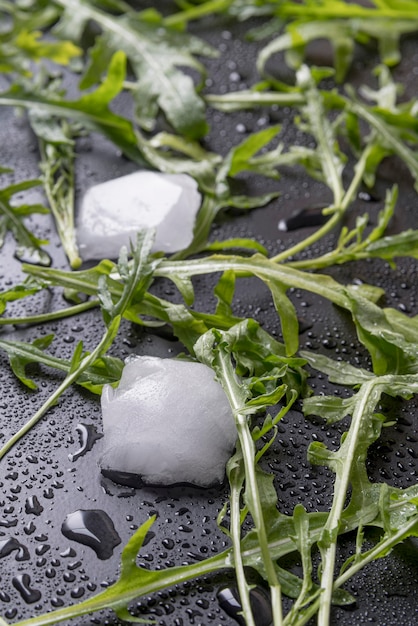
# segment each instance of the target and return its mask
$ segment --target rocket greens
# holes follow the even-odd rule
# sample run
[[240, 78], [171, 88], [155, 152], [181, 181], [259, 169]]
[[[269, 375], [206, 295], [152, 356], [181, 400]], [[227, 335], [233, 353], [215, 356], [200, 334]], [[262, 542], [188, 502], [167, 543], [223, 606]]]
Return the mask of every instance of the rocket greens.
[[[396, 210], [398, 187], [387, 188], [385, 203], [372, 228], [367, 215], [359, 215], [350, 228], [344, 222], [362, 185], [373, 186], [384, 158], [395, 156], [408, 171], [418, 187], [416, 99], [399, 101], [399, 88], [387, 67], [379, 67], [376, 89], [329, 88], [330, 80], [342, 81], [351, 65], [355, 46], [377, 40], [381, 61], [390, 67], [401, 60], [401, 34], [417, 32], [416, 1], [374, 1], [367, 8], [356, 2], [220, 0], [178, 2], [179, 10], [163, 17], [155, 9], [138, 11], [122, 0], [32, 0], [16, 3], [0, 0], [0, 14], [7, 18], [0, 34], [0, 70], [9, 86], [0, 92], [0, 106], [25, 108], [40, 147], [40, 180], [22, 181], [0, 189], [0, 247], [9, 230], [16, 241], [16, 257], [39, 264], [21, 264], [27, 279], [0, 294], [0, 325], [41, 324], [100, 307], [105, 330], [95, 349], [86, 353], [80, 341], [69, 360], [48, 353], [53, 336], [41, 336], [31, 343], [0, 339], [0, 346], [20, 382], [32, 390], [37, 386], [29, 366], [34, 363], [63, 372], [62, 382], [35, 414], [0, 449], [1, 460], [74, 382], [97, 394], [105, 383], [117, 384], [124, 363], [108, 353], [124, 319], [150, 328], [167, 324], [192, 357], [210, 366], [227, 394], [236, 422], [239, 443], [228, 465], [229, 499], [218, 519], [231, 547], [198, 563], [157, 570], [143, 569], [135, 561], [154, 519], [147, 520], [123, 548], [119, 579], [101, 592], [78, 603], [18, 622], [19, 626], [51, 624], [109, 608], [123, 621], [143, 621], [129, 611], [135, 598], [221, 570], [235, 570], [245, 624], [255, 626], [246, 568], [254, 568], [269, 586], [274, 626], [302, 626], [315, 616], [321, 626], [330, 625], [332, 604], [347, 606], [355, 600], [343, 586], [355, 574], [408, 537], [418, 536], [418, 485], [402, 489], [368, 479], [367, 462], [370, 447], [390, 425], [380, 406], [383, 395], [409, 400], [418, 390], [418, 318], [378, 304], [384, 291], [372, 285], [343, 284], [320, 270], [364, 259], [381, 259], [394, 268], [399, 257], [418, 258], [418, 230], [387, 234]], [[40, 241], [23, 222], [29, 214], [47, 211], [39, 205], [12, 204], [11, 196], [42, 183], [71, 267], [80, 266], [74, 233], [74, 165], [78, 133], [99, 132], [132, 161], [165, 172], [187, 172], [197, 180], [203, 199], [191, 247], [169, 258], [150, 254], [153, 233], [143, 232], [129, 254], [124, 249], [117, 264], [105, 259], [93, 268], [74, 271], [45, 267], [50, 260]], [[327, 189], [329, 201], [323, 210], [324, 222], [312, 234], [272, 256], [261, 243], [241, 237], [208, 243], [212, 225], [221, 212], [232, 208], [253, 209], [271, 202], [278, 194], [237, 195], [235, 183], [243, 173], [276, 179], [290, 168], [300, 169]], [[290, 516], [280, 513], [272, 475], [263, 469], [263, 457], [273, 445], [280, 421], [299, 401], [306, 416], [317, 415], [331, 425], [346, 418], [347, 427], [336, 450], [314, 441], [308, 448], [308, 462], [329, 468], [335, 475], [330, 511], [309, 512], [299, 503]], [[260, 52], [257, 65], [261, 81], [251, 89], [223, 94], [204, 94], [201, 85], [207, 71], [199, 57], [212, 58], [216, 53], [211, 46], [186, 32], [187, 24], [217, 13], [266, 20], [253, 36], [269, 35], [270, 41]], [[369, 370], [299, 349], [300, 324], [290, 291], [297, 288], [347, 311], [360, 342], [371, 358]], [[273, 106], [292, 106], [295, 128], [306, 141], [288, 146], [277, 123], [258, 131], [222, 155], [210, 151], [203, 139], [207, 132], [207, 106], [227, 111]], [[235, 291], [242, 277], [255, 277], [269, 289], [284, 341], [273, 338], [255, 319], [235, 313]], [[62, 290], [71, 304], [60, 310], [18, 317], [6, 315], [10, 303], [27, 300], [46, 289]], [[334, 69], [309, 67], [305, 53], [308, 42], [328, 38], [334, 48]], [[214, 311], [195, 308], [195, 276], [217, 275]], [[311, 394], [307, 373], [314, 369], [351, 392], [346, 397]], [[269, 60], [281, 50], [295, 70], [295, 85], [285, 85], [265, 71]], [[49, 66], [53, 63], [82, 72], [76, 98], [69, 97]], [[155, 295], [153, 283], [172, 280], [182, 298], [175, 302]], [[340, 536], [357, 532], [355, 552], [342, 563], [339, 554]], [[282, 556], [298, 553], [302, 572], [298, 575], [278, 564]], [[101, 32], [81, 59], [84, 31], [89, 22]], [[133, 100], [133, 120], [117, 113], [117, 99], [126, 94]], [[338, 228], [333, 248], [316, 255], [317, 244]], [[283, 614], [282, 595], [294, 599], [290, 612]], [[371, 547], [366, 530], [379, 528], [379, 536]], [[45, 28], [52, 36], [48, 40], [41, 34]], [[319, 564], [312, 556], [319, 549]]]

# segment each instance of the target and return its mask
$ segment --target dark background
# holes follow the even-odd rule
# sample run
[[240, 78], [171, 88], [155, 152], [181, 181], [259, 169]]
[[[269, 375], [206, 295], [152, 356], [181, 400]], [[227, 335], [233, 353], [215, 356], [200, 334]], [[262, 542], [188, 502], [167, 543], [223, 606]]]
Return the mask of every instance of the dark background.
[[[138, 563], [149, 568], [166, 568], [219, 552], [228, 545], [228, 539], [217, 526], [216, 517], [228, 495], [227, 486], [206, 490], [186, 486], [133, 489], [116, 485], [100, 475], [97, 463], [102, 442], [98, 439], [91, 450], [75, 460], [70, 459], [80, 448], [78, 425], [84, 425], [101, 434], [100, 399], [76, 387], [65, 394], [36, 427], [0, 462], [0, 543], [13, 537], [27, 549], [29, 558], [20, 562], [17, 550], [0, 558], [0, 614], [11, 623], [87, 597], [117, 579], [120, 551], [135, 529], [154, 512], [158, 515], [147, 544], [140, 552]], [[327, 427], [318, 419], [305, 419], [297, 406], [281, 422], [277, 439], [265, 459], [266, 468], [274, 473], [280, 511], [290, 514], [299, 501], [310, 511], [327, 510], [331, 502], [333, 475], [323, 467], [312, 467], [306, 460], [307, 445], [314, 438], [336, 447], [345, 424]], [[351, 609], [334, 609], [332, 623], [340, 625], [374, 623], [383, 626], [412, 626], [417, 620], [416, 592], [418, 588], [417, 543], [409, 538], [386, 558], [370, 565], [346, 586], [358, 601]], [[237, 183], [238, 188], [255, 194], [278, 189], [282, 195], [267, 207], [248, 213], [224, 214], [213, 231], [213, 238], [256, 237], [273, 255], [313, 232], [308, 227], [289, 232], [278, 231], [278, 222], [299, 210], [329, 200], [329, 191], [300, 171], [287, 170], [278, 182], [244, 176]], [[160, 626], [217, 625], [236, 624], [219, 605], [217, 592], [232, 581], [221, 575], [185, 584], [137, 601], [137, 613], [155, 619]], [[385, 429], [380, 440], [370, 451], [369, 471], [372, 479], [403, 488], [416, 483], [418, 450], [416, 402], [384, 401], [383, 409], [398, 421], [394, 427]], [[259, 45], [243, 39], [248, 25], [216, 16], [193, 30], [216, 46], [222, 54], [218, 60], [205, 61], [209, 75], [206, 92], [216, 93], [245, 88], [258, 80], [253, 66]], [[318, 297], [296, 291], [291, 294], [301, 319], [301, 346], [366, 367], [370, 364], [346, 315]], [[354, 263], [328, 271], [343, 284], [361, 280], [385, 288], [385, 306], [398, 307], [412, 315], [417, 313], [416, 262], [402, 259], [394, 271], [381, 261]], [[31, 370], [40, 387], [35, 393], [24, 388], [11, 373], [6, 357], [0, 354], [0, 387], [1, 441], [5, 441], [38, 408], [59, 383], [60, 375], [38, 367]], [[283, 123], [282, 140], [289, 144], [306, 141], [295, 129], [290, 108], [226, 114], [209, 110], [211, 130], [205, 145], [223, 154], [251, 132], [277, 122]], [[24, 115], [0, 107], [1, 165], [14, 168], [12, 175], [2, 175], [2, 184], [39, 176], [37, 146]], [[86, 349], [93, 348], [103, 331], [99, 312], [93, 311], [78, 317], [28, 328], [0, 327], [0, 337], [29, 341], [52, 332], [56, 334], [50, 352], [68, 358], [81, 338]], [[390, 233], [417, 226], [416, 197], [410, 177], [395, 159], [384, 163], [371, 202], [358, 199], [348, 217], [348, 223], [367, 210], [372, 225], [388, 187], [397, 182], [400, 186], [400, 197]], [[137, 169], [102, 138], [93, 135], [80, 139], [77, 148], [77, 199], [91, 185]], [[65, 538], [60, 528], [67, 515], [79, 509], [99, 509], [109, 514], [122, 541], [110, 558], [101, 561], [92, 549]], [[132, 353], [170, 357], [183, 349], [166, 331], [157, 335], [125, 321], [110, 353], [122, 358]], [[268, 292], [257, 280], [243, 279], [237, 284], [236, 314], [253, 316], [280, 339], [280, 327]], [[418, 66], [418, 47], [413, 38], [403, 41], [403, 62], [394, 74], [413, 96]], [[30, 300], [9, 306], [8, 315], [46, 312], [65, 304], [61, 293], [45, 291]], [[50, 239], [49, 249], [55, 267], [68, 267], [49, 215], [27, 220], [41, 237]], [[5, 289], [22, 278], [20, 264], [14, 258], [14, 243], [9, 237], [0, 254], [0, 288]], [[378, 60], [373, 50], [360, 50], [349, 76], [351, 82], [375, 81], [370, 72]], [[210, 311], [214, 277], [196, 279], [196, 308]], [[13, 578], [29, 574], [31, 589], [39, 592], [37, 601], [28, 602], [14, 586]], [[117, 623], [111, 613], [72, 621], [76, 625]], [[315, 392], [338, 393], [324, 378], [311, 378], [310, 383]], [[160, 281], [154, 285], [155, 292], [168, 298], [178, 298], [173, 285]], [[328, 61], [326, 44], [313, 47], [310, 61]], [[292, 79], [282, 59], [278, 58], [274, 69], [281, 78]], [[342, 540], [342, 561], [354, 547], [354, 536]], [[315, 256], [333, 245], [334, 234], [309, 253]], [[25, 195], [25, 200], [44, 202], [40, 187]], [[123, 112], [128, 104], [121, 98], [118, 105]]]

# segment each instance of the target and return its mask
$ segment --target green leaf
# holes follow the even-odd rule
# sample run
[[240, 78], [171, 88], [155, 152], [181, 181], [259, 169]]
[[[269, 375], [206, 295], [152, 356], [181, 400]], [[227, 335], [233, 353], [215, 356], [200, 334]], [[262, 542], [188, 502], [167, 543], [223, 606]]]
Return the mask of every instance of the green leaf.
[[286, 356], [292, 356], [297, 352], [299, 345], [299, 322], [297, 318], [296, 310], [293, 304], [286, 294], [287, 286], [281, 284], [276, 281], [270, 281], [266, 278], [265, 282], [270, 289], [275, 307], [279, 315], [283, 337], [286, 348]]
[[74, 214], [75, 210], [74, 192], [75, 178], [74, 170], [75, 154], [75, 139], [81, 131], [76, 124], [68, 124], [65, 120], [47, 117], [37, 110], [30, 112], [30, 119], [32, 128], [38, 136], [41, 159], [40, 167], [43, 177], [44, 187], [55, 222], [59, 237], [72, 268], [76, 269], [82, 264], [76, 241], [75, 222]]
[[79, 122], [90, 130], [99, 132], [109, 139], [134, 161], [144, 165], [144, 161], [132, 123], [126, 119], [112, 112], [109, 107], [110, 103], [121, 91], [125, 77], [126, 67], [126, 58], [123, 52], [117, 52], [111, 59], [106, 78], [96, 90], [76, 100], [65, 100], [54, 95], [45, 95], [30, 91], [16, 84], [11, 87], [9, 91], [0, 93], [0, 105], [6, 106], [23, 107], [29, 110], [35, 110], [52, 117], [65, 118]]
[[[36, 383], [26, 375], [26, 367], [31, 364], [40, 364], [69, 374], [75, 365], [80, 362], [82, 345], [78, 344], [78, 353], [75, 353], [72, 360], [68, 360], [53, 356], [45, 352], [50, 345], [54, 337], [52, 334], [36, 339], [31, 343], [15, 341], [0, 340], [0, 349], [6, 352], [9, 358], [12, 370], [18, 379], [31, 390], [37, 389]], [[119, 381], [123, 367], [123, 362], [117, 358], [104, 356], [94, 362], [76, 382], [94, 393], [101, 393], [101, 389], [104, 384], [113, 384]]]
[[391, 66], [400, 61], [399, 40], [401, 36], [418, 30], [418, 23], [415, 2], [398, 3], [394, 6], [390, 6], [385, 2], [373, 2], [373, 6], [365, 6], [357, 2], [349, 3], [342, 0], [320, 0], [313, 2], [306, 0], [302, 2], [288, 1], [279, 3], [275, 11], [277, 16], [288, 21], [285, 32], [270, 43], [260, 52], [259, 67], [262, 71], [270, 56], [280, 51], [287, 51], [287, 62], [294, 65], [303, 63], [307, 44], [316, 40], [328, 39], [334, 49], [334, 63], [338, 81], [343, 80], [352, 62], [355, 43], [368, 44], [371, 38], [377, 41], [382, 61]]
[[305, 398], [303, 402], [303, 411], [304, 415], [315, 415], [320, 416], [326, 420], [328, 424], [332, 424], [343, 419], [348, 415], [351, 415], [355, 405], [355, 400], [352, 398], [343, 398], [328, 396], [316, 396], [309, 398]]
[[[83, 82], [84, 87], [91, 86], [103, 72], [103, 59], [109, 60], [110, 55], [120, 50], [126, 54], [136, 78], [132, 86], [132, 92], [137, 104], [138, 121], [148, 130], [153, 128], [158, 111], [162, 110], [173, 127], [184, 135], [193, 138], [202, 137], [207, 131], [204, 103], [197, 94], [191, 77], [180, 71], [178, 67], [189, 67], [204, 75], [204, 67], [193, 57], [195, 53], [214, 56], [216, 52], [209, 45], [187, 34], [166, 26], [155, 11], [152, 20], [147, 19], [147, 14], [136, 13], [132, 11], [116, 16], [107, 14], [85, 0], [57, 1], [64, 9], [60, 22], [55, 28], [55, 32], [65, 36], [71, 32], [73, 38], [79, 39], [87, 21], [92, 21], [100, 27], [102, 34], [97, 38], [91, 59], [91, 63]], [[77, 26], [74, 31], [74, 20]]]
[[42, 286], [35, 281], [28, 279], [23, 283], [15, 285], [9, 289], [0, 293], [0, 315], [2, 315], [6, 309], [8, 302], [13, 302], [31, 295], [33, 295], [42, 289]]
[[[372, 359], [374, 372], [379, 375], [390, 373], [399, 374], [414, 373], [418, 372], [418, 365], [416, 357], [417, 351], [417, 346], [408, 342], [398, 328], [394, 329], [384, 311], [369, 301], [364, 299], [358, 294], [352, 294], [352, 314], [359, 339], [368, 349]], [[409, 323], [406, 316], [405, 323], [408, 329]]]
[[263, 245], [252, 239], [242, 238], [232, 238], [227, 240], [211, 242], [206, 246], [205, 250], [214, 252], [223, 251], [229, 250], [233, 248], [241, 248], [245, 250], [249, 250], [256, 251], [266, 256], [268, 255], [266, 248]]
[[[277, 136], [281, 129], [281, 125], [275, 125], [252, 134], [245, 140], [230, 152], [226, 161], [229, 165], [229, 169], [228, 174], [233, 177], [243, 171], [260, 171], [265, 175], [269, 175], [278, 176], [274, 170], [267, 172], [262, 170], [262, 165], [260, 166], [254, 156]], [[265, 157], [262, 162], [265, 163]], [[275, 156], [278, 156], [275, 151]]]
[[21, 30], [18, 34], [14, 42], [17, 47], [29, 58], [36, 62], [46, 58], [56, 63], [63, 65], [68, 65], [73, 58], [78, 57], [82, 54], [82, 50], [71, 41], [55, 42], [40, 40], [42, 33], [39, 31], [29, 32], [25, 30]]
[[301, 351], [300, 354], [312, 367], [322, 372], [326, 373], [330, 381], [339, 384], [344, 384], [352, 386], [359, 385], [369, 380], [373, 377], [372, 373], [362, 368], [355, 367], [344, 361], [336, 361], [324, 355], [307, 351]]
[[38, 263], [45, 265], [49, 265], [51, 260], [48, 253], [40, 247], [48, 241], [37, 238], [27, 227], [24, 223], [24, 218], [33, 214], [41, 214], [48, 213], [48, 209], [38, 204], [29, 205], [24, 203], [16, 206], [11, 202], [12, 196], [18, 193], [23, 192], [40, 184], [40, 180], [26, 180], [0, 189], [0, 249], [3, 246], [7, 232], [11, 232], [16, 242], [16, 257], [27, 262]]

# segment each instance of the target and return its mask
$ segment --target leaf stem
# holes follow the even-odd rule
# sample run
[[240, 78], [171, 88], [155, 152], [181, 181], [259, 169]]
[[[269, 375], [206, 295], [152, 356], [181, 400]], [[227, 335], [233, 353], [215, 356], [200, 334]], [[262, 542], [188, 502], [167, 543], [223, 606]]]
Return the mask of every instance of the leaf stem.
[[193, 6], [183, 11], [181, 11], [165, 17], [163, 21], [164, 25], [172, 27], [182, 25], [188, 22], [204, 17], [208, 15], [212, 15], [217, 12], [221, 12], [227, 10], [234, 0], [209, 0], [198, 6]]
[[134, 600], [140, 596], [147, 595], [198, 577], [207, 575], [223, 569], [231, 567], [229, 560], [229, 551], [191, 565], [160, 570], [156, 576], [147, 577], [145, 584], [131, 584], [127, 589], [125, 584], [120, 580], [100, 593], [77, 604], [46, 613], [42, 615], [17, 622], [12, 626], [49, 626], [63, 621], [109, 608], [114, 609], [125, 608]]
[[59, 310], [47, 313], [22, 317], [0, 317], [0, 325], [18, 325], [23, 324], [25, 325], [42, 323], [67, 318], [97, 307], [99, 303], [97, 299], [92, 299], [85, 302]]
[[234, 374], [231, 370], [230, 356], [224, 352], [219, 351], [216, 359], [220, 369], [220, 378], [234, 414], [239, 439], [242, 450], [245, 470], [246, 493], [250, 495], [247, 504], [255, 526], [268, 582], [270, 586], [272, 598], [273, 622], [274, 626], [281, 626], [283, 622], [282, 610], [281, 591], [272, 557], [269, 548], [266, 529], [255, 471], [255, 447], [248, 424], [248, 417], [242, 406], [242, 395]]
[[321, 594], [319, 602], [318, 625], [323, 626], [328, 626], [334, 581], [334, 573], [337, 544], [336, 540], [346, 500], [352, 466], [354, 461], [358, 438], [364, 416], [369, 417], [367, 406], [369, 402], [369, 396], [376, 392], [376, 381], [373, 379], [363, 384], [359, 392], [361, 398], [356, 407], [346, 439], [339, 450], [345, 449], [343, 471], [337, 472], [334, 487], [334, 497], [330, 512], [321, 537], [326, 547], [322, 549], [322, 561]]
[[231, 526], [231, 536], [233, 544], [234, 566], [238, 589], [243, 612], [246, 622], [246, 626], [256, 626], [252, 612], [248, 586], [245, 575], [241, 549], [241, 522], [240, 517], [241, 513], [240, 506], [240, 500], [241, 490], [233, 484], [231, 484], [230, 504]]

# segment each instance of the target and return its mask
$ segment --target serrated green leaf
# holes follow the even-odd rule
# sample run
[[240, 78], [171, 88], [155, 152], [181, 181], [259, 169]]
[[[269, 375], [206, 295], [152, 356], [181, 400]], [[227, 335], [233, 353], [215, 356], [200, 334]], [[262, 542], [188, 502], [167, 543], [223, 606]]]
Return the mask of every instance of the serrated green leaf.
[[[187, 136], [196, 138], [204, 135], [207, 130], [204, 103], [197, 94], [192, 78], [179, 70], [179, 66], [190, 67], [202, 74], [204, 70], [202, 65], [194, 58], [193, 53], [213, 56], [215, 52], [209, 45], [175, 29], [171, 29], [164, 25], [161, 19], [147, 20], [139, 13], [131, 12], [117, 16], [110, 16], [84, 0], [57, 1], [64, 9], [61, 21], [54, 30], [65, 34], [71, 30], [76, 40], [80, 37], [87, 21], [95, 22], [102, 30], [102, 34], [96, 41], [89, 71], [84, 80], [84, 86], [90, 86], [100, 75], [103, 68], [103, 57], [109, 60], [109, 55], [119, 50], [124, 51], [129, 60], [136, 77], [132, 93], [137, 102], [139, 122], [149, 130], [154, 126], [156, 116], [160, 108], [175, 129]], [[74, 15], [77, 15], [77, 25], [74, 31]]]
[[31, 110], [39, 110], [44, 114], [78, 121], [90, 130], [98, 131], [109, 139], [134, 161], [144, 164], [144, 159], [138, 144], [138, 140], [130, 121], [112, 112], [109, 107], [110, 103], [121, 91], [125, 77], [126, 65], [126, 58], [123, 52], [117, 52], [112, 58], [108, 70], [107, 76], [96, 90], [76, 100], [67, 100], [53, 96], [44, 95], [31, 92], [22, 87], [15, 84], [6, 92], [0, 93], [0, 105], [7, 106], [21, 107]]

